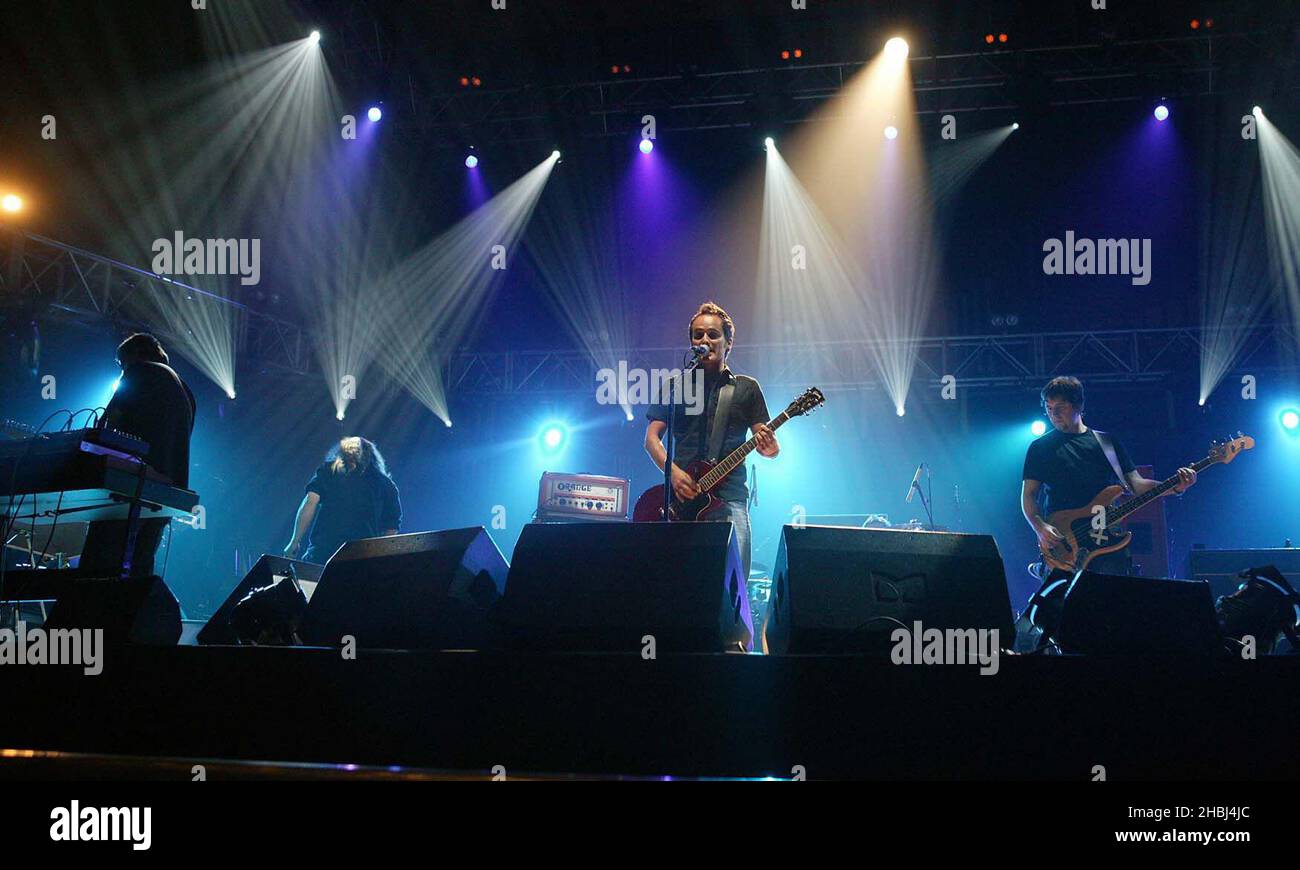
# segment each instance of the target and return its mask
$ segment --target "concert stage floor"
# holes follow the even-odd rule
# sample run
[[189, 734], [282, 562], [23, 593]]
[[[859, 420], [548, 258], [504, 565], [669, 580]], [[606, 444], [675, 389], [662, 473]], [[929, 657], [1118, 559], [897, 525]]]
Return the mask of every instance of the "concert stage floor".
[[[1295, 779], [1300, 776], [1294, 723], [1300, 720], [1300, 657], [1267, 657], [1253, 662], [1140, 659], [1003, 657], [996, 675], [981, 676], [976, 666], [896, 666], [881, 660], [834, 656], [664, 655], [647, 662], [638, 655], [361, 651], [355, 661], [342, 660], [338, 651], [317, 648], [137, 647], [106, 651], [103, 674], [85, 677], [79, 668], [19, 665], [0, 667], [0, 747], [180, 759], [206, 758], [404, 767], [489, 775], [497, 765], [509, 775], [790, 777], [801, 768], [809, 779], [1091, 779], [1098, 764], [1111, 780]], [[109, 776], [155, 778], [166, 766], [108, 766]], [[188, 766], [176, 765], [177, 776], [189, 779]]]

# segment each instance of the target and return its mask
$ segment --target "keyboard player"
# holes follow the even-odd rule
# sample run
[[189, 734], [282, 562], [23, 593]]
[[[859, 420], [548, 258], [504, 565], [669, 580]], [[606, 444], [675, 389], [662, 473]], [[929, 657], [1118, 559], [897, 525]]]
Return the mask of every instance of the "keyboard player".
[[[195, 400], [189, 388], [169, 364], [169, 357], [156, 337], [145, 333], [136, 333], [124, 340], [117, 349], [117, 361], [122, 370], [121, 379], [101, 421], [102, 427], [138, 436], [149, 445], [148, 463], [156, 471], [170, 478], [177, 487], [188, 488], [190, 440], [195, 418]], [[115, 576], [120, 572], [128, 525], [125, 520], [91, 521], [78, 568], [83, 576]], [[164, 518], [140, 519], [132, 557], [131, 576], [146, 576], [154, 573], [154, 557], [169, 520]]]

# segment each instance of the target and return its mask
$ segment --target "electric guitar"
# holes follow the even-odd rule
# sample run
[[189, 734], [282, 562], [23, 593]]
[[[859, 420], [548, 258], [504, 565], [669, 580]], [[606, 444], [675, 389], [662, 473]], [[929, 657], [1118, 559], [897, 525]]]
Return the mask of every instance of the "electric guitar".
[[[1129, 544], [1132, 534], [1119, 525], [1123, 519], [1156, 499], [1168, 494], [1180, 483], [1179, 475], [1175, 474], [1142, 495], [1118, 505], [1113, 503], [1124, 491], [1124, 487], [1113, 485], [1105, 488], [1087, 505], [1080, 508], [1054, 512], [1045, 521], [1060, 532], [1064, 539], [1045, 548], [1039, 543], [1043, 559], [1049, 566], [1072, 573], [1080, 572], [1097, 556], [1119, 550]], [[1207, 456], [1190, 467], [1198, 473], [1215, 464], [1229, 464], [1242, 451], [1255, 447], [1254, 438], [1239, 433], [1237, 437], [1222, 443], [1214, 442]]]
[[[701, 493], [690, 501], [681, 501], [674, 493], [669, 511], [669, 519], [676, 521], [693, 521], [708, 520], [711, 513], [723, 506], [723, 501], [711, 493], [757, 446], [756, 438], [752, 437], [716, 464], [701, 459], [691, 463], [683, 469], [699, 486]], [[811, 387], [799, 396], [780, 414], [767, 424], [773, 432], [790, 419], [807, 414], [824, 403], [825, 397], [817, 387]], [[663, 521], [664, 517], [664, 486], [660, 484], [648, 489], [640, 496], [633, 510], [633, 522]]]

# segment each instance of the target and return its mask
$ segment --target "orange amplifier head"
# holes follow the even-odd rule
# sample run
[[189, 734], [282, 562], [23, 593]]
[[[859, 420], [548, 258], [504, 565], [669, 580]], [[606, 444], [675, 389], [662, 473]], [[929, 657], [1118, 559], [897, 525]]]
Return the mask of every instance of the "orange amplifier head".
[[538, 519], [580, 519], [614, 521], [626, 521], [628, 512], [629, 480], [599, 475], [544, 472], [540, 480], [538, 511]]

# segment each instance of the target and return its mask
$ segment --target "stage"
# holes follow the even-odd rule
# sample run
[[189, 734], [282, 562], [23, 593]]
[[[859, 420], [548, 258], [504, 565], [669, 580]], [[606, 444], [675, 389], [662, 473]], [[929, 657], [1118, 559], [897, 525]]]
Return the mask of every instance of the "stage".
[[887, 660], [848, 656], [677, 655], [597, 654], [359, 651], [354, 661], [325, 648], [123, 647], [106, 650], [103, 674], [85, 677], [79, 667], [0, 667], [0, 692], [8, 711], [0, 720], [0, 748], [136, 757], [91, 763], [75, 756], [28, 759], [8, 751], [0, 775], [52, 778], [191, 779], [191, 763], [210, 761], [209, 778], [267, 778], [276, 769], [289, 778], [348, 776], [350, 768], [292, 768], [287, 765], [357, 765], [357, 778], [439, 771], [436, 777], [713, 777], [902, 780], [1284, 780], [1300, 776], [1294, 725], [1300, 718], [1300, 656], [1278, 656], [1249, 661], [1004, 656], [996, 675], [981, 676], [978, 667], [895, 666]]

